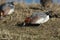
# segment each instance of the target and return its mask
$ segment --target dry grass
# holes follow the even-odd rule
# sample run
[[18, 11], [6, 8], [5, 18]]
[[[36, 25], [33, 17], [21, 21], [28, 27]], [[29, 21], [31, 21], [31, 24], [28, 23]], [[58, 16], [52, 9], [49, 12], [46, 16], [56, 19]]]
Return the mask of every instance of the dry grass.
[[[39, 11], [43, 11], [41, 10], [37, 10], [29, 9], [29, 6], [23, 6], [23, 7], [20, 5], [16, 5], [16, 8], [14, 14], [4, 17], [1, 21], [0, 19], [0, 40], [60, 40], [60, 18], [52, 18], [47, 22], [43, 24], [42, 24], [38, 27], [20, 27], [16, 26], [17, 22], [23, 22], [25, 17], [30, 16], [32, 12]], [[55, 13], [60, 14], [60, 11], [56, 11], [55, 8], [60, 10], [60, 7], [58, 5], [57, 7], [55, 6], [57, 5], [53, 6], [52, 11], [53, 9], [53, 13]], [[40, 8], [39, 4], [38, 7]], [[32, 6], [31, 5], [31, 7], [32, 7]]]

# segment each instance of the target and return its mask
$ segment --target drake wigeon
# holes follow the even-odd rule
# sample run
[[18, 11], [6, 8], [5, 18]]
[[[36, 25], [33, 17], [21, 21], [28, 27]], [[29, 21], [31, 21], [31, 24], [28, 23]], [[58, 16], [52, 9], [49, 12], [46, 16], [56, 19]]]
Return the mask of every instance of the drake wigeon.
[[15, 9], [14, 4], [13, 2], [7, 2], [7, 3], [0, 5], [0, 16], [4, 16], [12, 14], [14, 11], [14, 7]]
[[50, 16], [49, 13], [50, 12], [34, 12], [30, 17], [26, 17], [24, 21], [21, 25], [24, 26], [39, 26], [39, 25], [48, 21]]

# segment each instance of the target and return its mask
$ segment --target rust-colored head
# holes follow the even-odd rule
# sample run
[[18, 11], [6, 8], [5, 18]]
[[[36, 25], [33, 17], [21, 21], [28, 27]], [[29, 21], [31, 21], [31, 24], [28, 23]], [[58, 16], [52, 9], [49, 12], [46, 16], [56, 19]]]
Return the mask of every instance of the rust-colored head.
[[28, 17], [25, 19], [25, 23], [30, 23], [31, 22], [31, 18], [29, 17]]

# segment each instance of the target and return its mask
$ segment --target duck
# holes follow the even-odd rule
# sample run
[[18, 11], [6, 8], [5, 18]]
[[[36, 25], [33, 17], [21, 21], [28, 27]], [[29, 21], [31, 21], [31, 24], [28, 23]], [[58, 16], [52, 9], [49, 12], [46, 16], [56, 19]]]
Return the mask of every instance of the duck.
[[12, 14], [14, 11], [15, 5], [14, 7], [14, 2], [6, 2], [8, 3], [1, 4], [0, 7], [0, 16], [4, 16]]
[[47, 22], [50, 18], [51, 17], [50, 14], [51, 11], [47, 12], [33, 12], [31, 16], [25, 18], [24, 22], [20, 25], [24, 26], [39, 26], [39, 25]]

